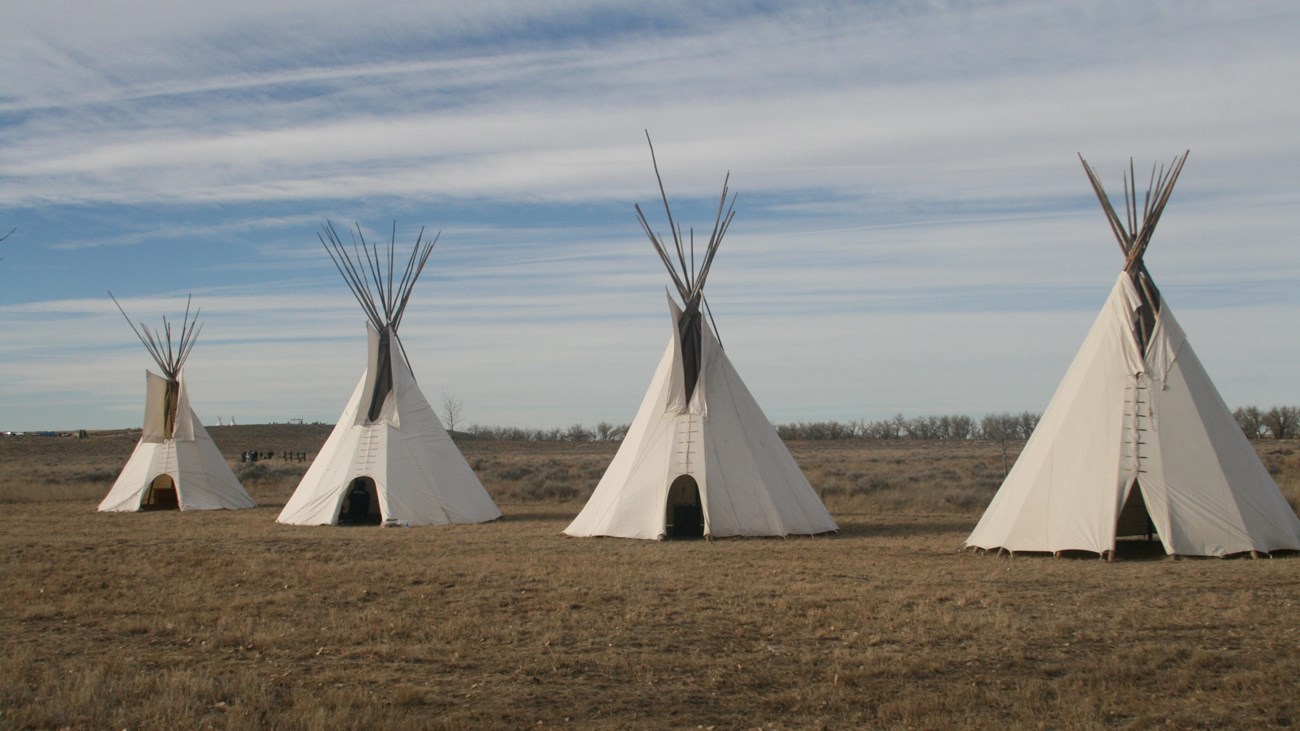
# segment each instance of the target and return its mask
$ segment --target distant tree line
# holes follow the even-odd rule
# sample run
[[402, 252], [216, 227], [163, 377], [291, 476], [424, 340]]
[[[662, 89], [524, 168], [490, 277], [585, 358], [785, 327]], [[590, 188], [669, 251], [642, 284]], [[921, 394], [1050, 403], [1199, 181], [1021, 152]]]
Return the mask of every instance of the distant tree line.
[[[830, 421], [789, 423], [776, 426], [779, 435], [786, 440], [887, 439], [948, 440], [983, 440], [1003, 442], [1029, 439], [1042, 415], [1029, 412], [1017, 414], [1003, 413], [986, 415], [979, 420], [963, 415], [932, 415], [907, 418], [900, 414], [888, 419], [873, 421], [864, 420], [848, 422]], [[1243, 432], [1251, 439], [1300, 439], [1300, 406], [1276, 406], [1266, 410], [1249, 406], [1236, 409], [1233, 414]]]
[[[988, 414], [978, 419], [964, 415], [927, 415], [908, 418], [900, 414], [883, 420], [831, 421], [802, 421], [774, 426], [782, 439], [815, 441], [859, 439], [870, 440], [910, 439], [917, 440], [985, 440], [1003, 443], [1027, 440], [1038, 424], [1042, 415], [1030, 412]], [[602, 421], [591, 428], [578, 423], [565, 428], [535, 429], [472, 424], [464, 432], [476, 438], [503, 441], [577, 442], [621, 441], [626, 435], [629, 424], [615, 425]], [[1246, 436], [1252, 439], [1294, 439], [1300, 437], [1300, 406], [1273, 407], [1267, 410], [1249, 406], [1236, 409], [1233, 414]]]
[[465, 432], [477, 438], [504, 441], [584, 442], [599, 441], [620, 441], [625, 436], [630, 425], [614, 425], [603, 421], [589, 428], [581, 424], [574, 424], [566, 428], [536, 429], [490, 426], [474, 424], [466, 428]]
[[776, 426], [779, 435], [786, 440], [816, 440], [861, 439], [884, 440], [897, 439], [938, 440], [965, 440], [982, 439], [1002, 441], [1027, 439], [1038, 423], [1040, 415], [1028, 411], [1018, 414], [1003, 413], [986, 415], [978, 420], [966, 415], [928, 415], [908, 418], [900, 414], [881, 420], [798, 422]]
[[1265, 411], [1253, 406], [1236, 408], [1233, 414], [1246, 436], [1252, 439], [1268, 438], [1279, 439], [1293, 439], [1300, 435], [1300, 406], [1276, 406]]
[[[924, 416], [909, 419], [900, 414], [885, 420], [844, 422], [834, 421], [800, 422], [774, 426], [780, 436], [787, 440], [891, 439], [949, 440], [990, 439], [1002, 441], [1027, 439], [1037, 423], [1039, 415], [1027, 412], [1020, 414], [990, 414], [977, 421], [971, 417], [962, 415]], [[601, 441], [620, 441], [625, 437], [630, 424], [615, 425], [602, 421], [591, 428], [578, 423], [565, 428], [533, 429], [472, 424], [463, 431], [476, 438], [503, 441], [584, 442]]]

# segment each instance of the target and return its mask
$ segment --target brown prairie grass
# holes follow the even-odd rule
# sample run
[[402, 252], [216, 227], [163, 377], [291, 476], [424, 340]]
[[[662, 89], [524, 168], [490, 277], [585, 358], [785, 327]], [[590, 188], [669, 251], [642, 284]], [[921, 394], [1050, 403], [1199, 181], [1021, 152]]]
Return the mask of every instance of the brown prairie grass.
[[[55, 440], [1, 445], [5, 475], [0, 477], [1, 621], [0, 726], [8, 728], [593, 728], [1285, 728], [1300, 722], [1294, 678], [1300, 673], [1300, 560], [1096, 560], [983, 557], [956, 551], [1001, 477], [1002, 451], [986, 443], [796, 443], [792, 448], [842, 527], [838, 536], [794, 539], [651, 542], [561, 536], [612, 454], [613, 445], [464, 443], [465, 453], [506, 514], [493, 524], [397, 530], [282, 526], [273, 521], [303, 467], [265, 461], [251, 488], [262, 508], [239, 512], [99, 514], [93, 510], [132, 445]], [[1300, 464], [1291, 443], [1259, 443], [1261, 454], [1294, 503]], [[59, 486], [55, 497], [33, 493], [40, 484]], [[217, 436], [229, 456], [242, 447]]]

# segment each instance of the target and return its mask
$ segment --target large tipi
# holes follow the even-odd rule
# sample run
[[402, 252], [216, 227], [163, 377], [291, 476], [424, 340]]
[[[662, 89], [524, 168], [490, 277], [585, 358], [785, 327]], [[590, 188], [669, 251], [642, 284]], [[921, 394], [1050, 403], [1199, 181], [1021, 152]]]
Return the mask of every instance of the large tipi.
[[733, 216], [734, 196], [728, 205], [725, 181], [712, 233], [697, 268], [692, 236], [689, 252], [672, 217], [660, 178], [660, 190], [675, 246], [671, 251], [652, 230], [639, 206], [635, 207], [642, 226], [667, 269], [683, 304], [668, 299], [673, 332], [650, 386], [620, 448], [585, 506], [564, 532], [573, 536], [611, 536], [648, 539], [674, 537], [778, 536], [832, 532], [838, 528], [731, 363], [705, 316], [704, 285], [720, 244]]
[[187, 510], [252, 508], [256, 505], [241, 485], [190, 405], [183, 368], [201, 330], [197, 310], [191, 320], [188, 301], [178, 340], [174, 346], [171, 325], [164, 317], [162, 331], [151, 330], [142, 323], [138, 329], [114, 298], [115, 303], [162, 372], [161, 376], [146, 370], [146, 402], [142, 435], [126, 465], [97, 510], [105, 512], [132, 511], [155, 508], [176, 508]]
[[366, 242], [358, 226], [351, 252], [331, 225], [327, 225], [321, 240], [366, 315], [369, 340], [367, 367], [335, 427], [278, 518], [281, 523], [306, 525], [391, 522], [404, 525], [417, 525], [484, 522], [500, 518], [500, 512], [440, 422], [418, 386], [397, 334], [414, 286], [437, 240], [424, 240], [422, 230], [409, 259], [395, 282], [394, 259], [395, 233], [384, 258], [376, 245]]
[[1113, 558], [1118, 537], [1156, 533], [1167, 555], [1215, 556], [1300, 548], [1300, 524], [1212, 383], [1148, 272], [1142, 259], [1186, 159], [1186, 153], [1154, 173], [1139, 211], [1132, 165], [1125, 180], [1126, 219], [1118, 217], [1094, 170], [1079, 157], [1124, 253], [1126, 262], [1103, 308], [1025, 448], [965, 544], [969, 547], [1037, 552], [1086, 551]]

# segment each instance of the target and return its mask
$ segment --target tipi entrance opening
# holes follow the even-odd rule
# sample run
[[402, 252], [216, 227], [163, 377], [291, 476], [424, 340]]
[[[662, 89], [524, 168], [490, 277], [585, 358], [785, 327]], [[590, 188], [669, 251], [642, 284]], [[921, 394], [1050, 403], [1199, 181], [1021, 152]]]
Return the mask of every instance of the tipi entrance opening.
[[179, 509], [179, 503], [174, 481], [170, 475], [164, 474], [154, 478], [148, 487], [141, 503], [141, 510], [166, 510]]
[[674, 480], [669, 489], [666, 506], [666, 526], [665, 535], [669, 538], [702, 538], [704, 534], [704, 521], [698, 486], [694, 478], [689, 475], [681, 475]]
[[1140, 485], [1135, 481], [1117, 519], [1116, 538], [1127, 538], [1142, 537], [1149, 541], [1156, 538], [1157, 532], [1147, 510]]
[[1165, 557], [1165, 549], [1147, 509], [1139, 482], [1135, 481], [1117, 519], [1116, 532], [1116, 555], [1120, 558], [1128, 560], [1143, 559], [1157, 559]]
[[340, 509], [338, 524], [343, 525], [378, 525], [381, 520], [377, 490], [373, 479], [368, 477], [358, 477], [351, 482]]

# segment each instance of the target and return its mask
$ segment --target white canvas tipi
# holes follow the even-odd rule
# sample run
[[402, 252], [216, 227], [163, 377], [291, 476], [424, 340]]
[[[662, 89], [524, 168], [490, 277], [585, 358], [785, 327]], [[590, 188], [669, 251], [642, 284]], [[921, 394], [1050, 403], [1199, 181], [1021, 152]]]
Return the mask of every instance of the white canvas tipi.
[[1103, 308], [1025, 448], [966, 543], [967, 547], [1037, 552], [1085, 551], [1113, 557], [1118, 537], [1156, 533], [1167, 555], [1215, 556], [1300, 548], [1300, 524], [1199, 362], [1170, 308], [1153, 283], [1142, 258], [1186, 158], [1186, 154], [1156, 173], [1139, 212], [1131, 167], [1125, 183], [1127, 220], [1119, 219], [1093, 169], [1083, 164], [1127, 260]]
[[105, 512], [134, 511], [150, 508], [176, 508], [187, 510], [252, 508], [256, 505], [243, 488], [190, 406], [182, 369], [202, 327], [197, 324], [198, 311], [191, 321], [188, 301], [177, 347], [173, 347], [171, 326], [165, 318], [162, 332], [154, 331], [142, 324], [138, 329], [118, 304], [121, 311], [162, 372], [162, 376], [146, 371], [147, 384], [145, 414], [142, 435], [126, 465], [97, 510]]
[[683, 306], [668, 298], [673, 333], [643, 401], [617, 453], [582, 511], [564, 532], [572, 536], [611, 536], [648, 539], [676, 537], [778, 536], [832, 532], [838, 528], [776, 432], [740, 378], [704, 316], [703, 286], [719, 245], [733, 217], [725, 182], [713, 231], [697, 270], [693, 246], [688, 252], [663, 195], [663, 200], [676, 247], [673, 254], [650, 228], [639, 206], [637, 212], [643, 228], [668, 269]]
[[418, 525], [485, 522], [499, 518], [501, 514], [420, 391], [397, 334], [410, 294], [437, 240], [425, 241], [422, 232], [398, 281], [394, 281], [393, 241], [389, 243], [386, 262], [376, 246], [365, 241], [358, 226], [355, 258], [328, 224], [322, 242], [368, 317], [368, 365], [337, 424], [277, 519], [281, 523], [307, 525], [392, 522], [404, 525]]

